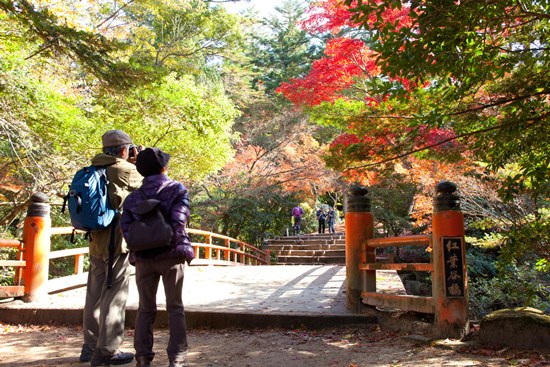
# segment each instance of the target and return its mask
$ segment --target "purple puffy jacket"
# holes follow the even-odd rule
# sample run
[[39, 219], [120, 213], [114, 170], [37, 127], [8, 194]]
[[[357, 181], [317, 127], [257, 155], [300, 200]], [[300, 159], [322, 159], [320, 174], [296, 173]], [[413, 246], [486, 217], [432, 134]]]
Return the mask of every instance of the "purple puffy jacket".
[[[185, 227], [190, 215], [188, 193], [185, 187], [182, 183], [172, 180], [164, 174], [159, 174], [150, 176], [144, 178], [140, 190], [136, 190], [127, 196], [123, 204], [123, 210], [121, 218], [121, 227], [124, 237], [127, 237], [129, 225], [138, 217], [135, 211], [141, 202], [146, 199], [141, 192], [142, 189], [149, 198], [157, 198], [161, 203], [161, 209], [165, 214], [169, 215], [170, 223], [174, 232], [171, 248], [160, 248], [137, 252], [130, 251], [130, 263], [142, 260], [174, 258], [181, 258], [183, 263], [184, 259], [189, 263], [193, 258], [193, 248], [187, 233]], [[167, 181], [169, 182], [159, 195], [155, 196], [159, 188]]]

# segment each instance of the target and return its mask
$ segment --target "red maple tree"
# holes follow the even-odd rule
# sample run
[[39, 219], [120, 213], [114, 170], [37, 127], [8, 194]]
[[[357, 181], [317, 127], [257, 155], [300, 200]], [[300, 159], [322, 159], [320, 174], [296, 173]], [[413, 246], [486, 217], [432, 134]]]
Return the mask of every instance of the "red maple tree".
[[[416, 111], [400, 111], [399, 100], [386, 103], [388, 96], [381, 93], [376, 89], [376, 83], [392, 83], [395, 90], [401, 90], [402, 98], [408, 99], [413, 98], [411, 91], [430, 87], [429, 82], [421, 81], [413, 82], [399, 75], [382, 75], [377, 52], [369, 48], [364, 33], [354, 21], [348, 7], [338, 0], [326, 0], [313, 3], [309, 9], [307, 19], [302, 22], [302, 27], [311, 33], [328, 34], [334, 36], [326, 42], [325, 56], [314, 63], [308, 75], [283, 84], [276, 90], [298, 106], [313, 107], [328, 103], [333, 103], [337, 100], [361, 101], [365, 104], [360, 116], [349, 116], [346, 132], [334, 140], [330, 146], [331, 156], [328, 160], [336, 168], [343, 169], [349, 173], [353, 164], [365, 161], [376, 162], [395, 156], [404, 151], [426, 151], [425, 158], [429, 155], [439, 158], [444, 155], [455, 154], [461, 148], [455, 140], [456, 135], [451, 127], [430, 127], [421, 124], [413, 128], [407, 127], [399, 115], [405, 113], [411, 114]], [[380, 13], [382, 24], [395, 32], [399, 32], [403, 27], [415, 28], [409, 15], [410, 7], [403, 5], [399, 7], [386, 7]], [[380, 20], [374, 13], [369, 20], [369, 24], [380, 24]], [[385, 115], [381, 118], [371, 119], [368, 115]], [[376, 0], [370, 0], [371, 5], [383, 2]], [[357, 166], [354, 171], [361, 171]]]

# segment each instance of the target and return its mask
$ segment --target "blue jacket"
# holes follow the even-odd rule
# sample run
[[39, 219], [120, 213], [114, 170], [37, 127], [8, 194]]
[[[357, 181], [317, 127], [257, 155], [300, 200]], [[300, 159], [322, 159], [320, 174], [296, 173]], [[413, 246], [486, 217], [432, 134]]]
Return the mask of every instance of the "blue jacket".
[[[135, 212], [140, 203], [146, 199], [141, 192], [142, 189], [148, 198], [157, 198], [160, 202], [161, 210], [165, 213], [174, 232], [172, 240], [172, 246], [168, 249], [162, 248], [130, 253], [130, 262], [135, 264], [135, 261], [155, 259], [180, 258], [189, 262], [193, 259], [193, 248], [187, 233], [185, 227], [190, 215], [188, 191], [182, 183], [172, 180], [164, 174], [159, 174], [146, 177], [143, 179], [143, 183], [140, 189], [132, 192], [125, 200], [123, 204], [123, 210], [120, 222], [123, 234], [126, 238], [128, 231], [129, 225], [139, 217]], [[168, 182], [167, 186], [156, 196], [157, 190], [166, 182]]]

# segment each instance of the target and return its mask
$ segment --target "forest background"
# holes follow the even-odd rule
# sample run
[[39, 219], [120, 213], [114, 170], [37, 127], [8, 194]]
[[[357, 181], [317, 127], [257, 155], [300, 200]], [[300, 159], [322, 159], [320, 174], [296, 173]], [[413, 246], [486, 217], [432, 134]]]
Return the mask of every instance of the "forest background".
[[[341, 209], [350, 184], [356, 182], [369, 186], [378, 236], [430, 232], [430, 221], [435, 185], [443, 179], [457, 183], [466, 219], [471, 310], [475, 318], [497, 308], [530, 305], [550, 312], [549, 253], [549, 72], [548, 25], [550, 6], [546, 2], [503, 0], [489, 2], [461, 1], [424, 2], [325, 0], [311, 2], [284, 0], [272, 15], [263, 18], [253, 11], [229, 14], [222, 4], [231, 1], [170, 0], [161, 2], [146, 0], [56, 0], [16, 1], [0, 0], [0, 224], [3, 238], [20, 237], [22, 217], [33, 192], [45, 192], [54, 204], [60, 204], [74, 173], [99, 151], [102, 132], [115, 128], [127, 131], [138, 145], [159, 147], [171, 154], [170, 176], [187, 184], [192, 202], [191, 226], [231, 236], [259, 246], [265, 238], [284, 235], [290, 226], [290, 210], [298, 202], [305, 210], [305, 231], [315, 231], [315, 209], [322, 205]], [[408, 249], [395, 254], [403, 261], [427, 261], [427, 254]], [[56, 206], [52, 214], [54, 225], [68, 225], [68, 218]], [[87, 245], [63, 240], [51, 244], [56, 248]], [[65, 271], [63, 262], [53, 264], [53, 274]], [[2, 283], [10, 276], [3, 269]]]

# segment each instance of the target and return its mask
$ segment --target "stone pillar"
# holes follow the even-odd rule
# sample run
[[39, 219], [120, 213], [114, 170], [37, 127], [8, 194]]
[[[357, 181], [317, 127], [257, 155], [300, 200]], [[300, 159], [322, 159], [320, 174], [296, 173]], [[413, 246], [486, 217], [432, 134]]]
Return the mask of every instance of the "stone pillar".
[[48, 203], [48, 197], [42, 193], [35, 193], [31, 198], [32, 202], [28, 208], [27, 215], [24, 222], [23, 240], [24, 244], [24, 257], [26, 264], [23, 275], [24, 283], [24, 291], [25, 295], [23, 299], [27, 302], [37, 301], [46, 295], [46, 286], [48, 278], [49, 266], [50, 239], [51, 231], [50, 206]]
[[349, 310], [356, 312], [360, 311], [362, 305], [361, 300], [361, 293], [363, 290], [376, 292], [376, 284], [375, 271], [362, 272], [359, 268], [363, 262], [374, 262], [375, 258], [375, 249], [368, 248], [364, 251], [366, 240], [373, 237], [374, 220], [370, 207], [370, 200], [367, 195], [368, 193], [368, 188], [360, 185], [354, 185], [351, 188], [347, 197], [347, 208], [345, 219], [346, 259], [346, 278], [347, 284], [346, 305]]
[[460, 209], [460, 197], [455, 193], [457, 188], [454, 183], [447, 181], [441, 181], [436, 188], [437, 193], [434, 199], [433, 210], [433, 232], [432, 237], [434, 270], [432, 282], [433, 288], [433, 296], [435, 304], [435, 324], [436, 332], [440, 337], [455, 338], [461, 338], [467, 333], [469, 328], [467, 279], [466, 264], [466, 255], [464, 235], [464, 216]]

